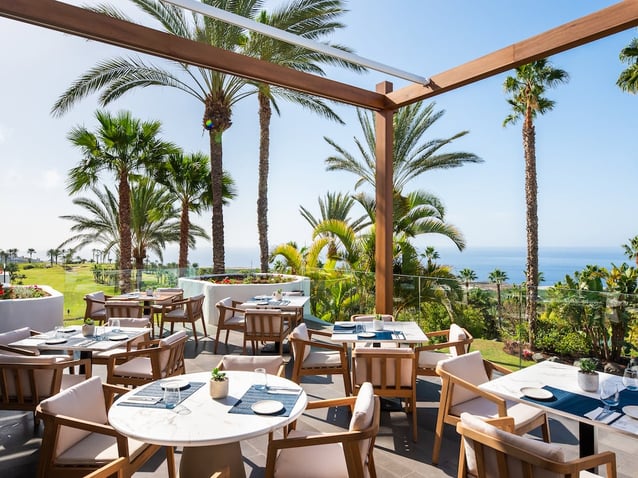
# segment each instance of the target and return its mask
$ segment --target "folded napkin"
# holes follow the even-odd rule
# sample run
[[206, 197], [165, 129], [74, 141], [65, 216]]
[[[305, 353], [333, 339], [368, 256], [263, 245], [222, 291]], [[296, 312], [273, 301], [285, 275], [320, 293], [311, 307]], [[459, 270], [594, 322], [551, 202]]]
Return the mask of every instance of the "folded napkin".
[[601, 407], [597, 407], [597, 408], [585, 414], [585, 417], [589, 418], [596, 421], [603, 423], [608, 424], [620, 417], [621, 413], [616, 411], [600, 416], [604, 409]]
[[612, 426], [619, 429], [635, 434], [638, 434], [638, 420], [635, 419], [627, 415], [624, 415], [613, 423]]

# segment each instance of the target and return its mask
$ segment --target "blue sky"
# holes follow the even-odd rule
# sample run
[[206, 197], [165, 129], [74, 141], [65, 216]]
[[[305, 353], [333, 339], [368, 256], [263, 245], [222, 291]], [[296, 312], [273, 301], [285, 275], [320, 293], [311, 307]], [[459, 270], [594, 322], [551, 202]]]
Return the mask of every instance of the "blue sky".
[[[638, 198], [634, 118], [638, 99], [614, 86], [622, 67], [617, 54], [638, 33], [634, 29], [550, 58], [554, 65], [569, 72], [570, 82], [547, 93], [556, 103], [555, 110], [537, 120], [540, 246], [618, 247], [637, 234], [635, 206]], [[99, 60], [130, 54], [122, 49], [0, 18], [3, 72], [0, 79], [0, 199], [2, 206], [0, 249], [34, 247], [41, 257], [68, 237], [70, 224], [58, 216], [77, 212], [63, 186], [68, 172], [81, 158], [65, 137], [74, 125], [94, 126], [95, 97], [85, 99], [60, 119], [50, 116], [51, 105], [69, 84]], [[600, 0], [585, 2], [546, 0], [506, 1], [432, 0], [350, 0], [343, 22], [348, 26], [332, 39], [352, 48], [360, 55], [428, 77], [614, 3]], [[471, 132], [450, 148], [476, 153], [485, 163], [425, 175], [407, 186], [437, 193], [446, 205], [447, 219], [464, 233], [469, 248], [525, 245], [523, 165], [520, 124], [503, 128], [502, 122], [509, 112], [502, 86], [506, 73], [434, 98], [438, 109], [447, 110], [430, 135], [444, 138], [464, 129]], [[346, 173], [325, 172], [324, 159], [332, 153], [323, 135], [354, 151], [353, 137], [361, 136], [354, 108], [336, 104], [335, 109], [347, 125], [333, 124], [293, 105], [280, 103], [282, 115], [272, 120], [269, 232], [270, 246], [290, 240], [309, 244], [311, 229], [299, 214], [299, 204], [318, 213], [317, 198], [329, 191], [351, 192], [356, 178]], [[232, 266], [232, 249], [257, 249], [256, 214], [258, 134], [256, 97], [243, 100], [233, 111], [233, 126], [224, 136], [224, 164], [238, 184], [239, 198], [225, 209], [227, 264]], [[113, 111], [128, 109], [138, 118], [162, 120], [164, 137], [181, 145], [187, 151], [208, 151], [208, 140], [201, 127], [202, 105], [180, 92], [153, 88], [126, 95], [108, 108]], [[374, 71], [361, 76], [328, 68], [329, 77], [373, 90], [379, 81], [391, 80], [397, 90], [408, 83]], [[446, 239], [432, 236], [418, 239], [418, 246], [433, 245], [442, 250], [451, 245]], [[205, 240], [198, 243], [198, 262], [205, 263], [211, 246]], [[211, 219], [208, 214], [194, 219], [208, 230]]]

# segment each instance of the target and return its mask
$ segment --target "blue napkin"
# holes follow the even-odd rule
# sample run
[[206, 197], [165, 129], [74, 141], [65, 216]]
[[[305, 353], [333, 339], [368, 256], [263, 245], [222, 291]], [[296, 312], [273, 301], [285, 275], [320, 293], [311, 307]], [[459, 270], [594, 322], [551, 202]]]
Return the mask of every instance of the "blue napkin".
[[[133, 395], [139, 397], [163, 397], [164, 391], [161, 387], [160, 382], [154, 382], [148, 386]], [[176, 405], [180, 404], [189, 397], [205, 384], [204, 382], [189, 382], [189, 385], [180, 390], [180, 402]], [[147, 408], [157, 408], [161, 409], [166, 408], [164, 402], [161, 400], [155, 403], [151, 402], [146, 403], [142, 402], [125, 402], [127, 401], [118, 402], [117, 405], [122, 406], [127, 406]]]

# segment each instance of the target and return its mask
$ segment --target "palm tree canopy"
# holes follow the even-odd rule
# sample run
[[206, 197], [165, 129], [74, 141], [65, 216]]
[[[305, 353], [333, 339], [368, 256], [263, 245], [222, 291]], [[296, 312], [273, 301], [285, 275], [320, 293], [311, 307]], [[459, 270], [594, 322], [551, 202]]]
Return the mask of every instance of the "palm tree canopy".
[[621, 50], [619, 57], [621, 62], [626, 63], [629, 65], [626, 69], [621, 72], [617, 81], [617, 85], [624, 91], [632, 93], [638, 93], [638, 38], [633, 38], [629, 45]]
[[499, 269], [495, 269], [494, 271], [490, 272], [488, 277], [489, 281], [493, 283], [500, 284], [506, 282], [509, 278], [506, 272], [503, 271]]
[[309, 210], [300, 205], [300, 213], [314, 230], [320, 222], [333, 219], [347, 222], [350, 227], [356, 232], [370, 225], [369, 219], [365, 216], [352, 220], [349, 217], [352, 207], [357, 203], [351, 195], [342, 193], [332, 192], [328, 191], [323, 198], [319, 196], [318, 200], [320, 212], [320, 217], [316, 218]]
[[568, 81], [570, 75], [564, 70], [555, 68], [547, 59], [542, 59], [516, 68], [516, 75], [507, 77], [504, 84], [505, 93], [512, 94], [508, 101], [512, 108], [512, 113], [505, 118], [503, 125], [514, 124], [520, 119], [529, 116], [532, 121], [538, 114], [542, 114], [553, 109], [555, 102], [543, 96], [547, 89]]
[[[462, 152], [444, 152], [440, 150], [457, 139], [466, 135], [469, 131], [462, 131], [450, 137], [423, 141], [424, 136], [430, 127], [444, 115], [444, 110], [434, 111], [435, 103], [419, 102], [399, 109], [395, 114], [393, 120], [394, 133], [393, 156], [393, 187], [395, 191], [401, 191], [409, 181], [430, 170], [455, 168], [467, 163], [479, 163], [483, 161], [472, 153]], [[374, 115], [358, 108], [357, 113], [363, 133], [363, 141], [355, 137], [354, 140], [361, 159], [359, 159], [329, 138], [323, 138], [339, 153], [326, 159], [327, 171], [348, 171], [358, 176], [355, 189], [366, 183], [374, 188], [376, 183], [376, 141]]]

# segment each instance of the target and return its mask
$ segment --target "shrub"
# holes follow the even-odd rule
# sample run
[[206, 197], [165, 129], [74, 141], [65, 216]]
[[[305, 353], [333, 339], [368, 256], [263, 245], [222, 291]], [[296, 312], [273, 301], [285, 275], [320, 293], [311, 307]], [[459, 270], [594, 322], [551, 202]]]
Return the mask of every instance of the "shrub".
[[536, 343], [535, 344], [538, 349], [548, 353], [575, 357], [587, 354], [591, 349], [591, 345], [588, 340], [586, 335], [579, 331], [574, 330], [568, 322], [559, 318], [553, 314], [548, 315], [542, 314], [537, 323]]

